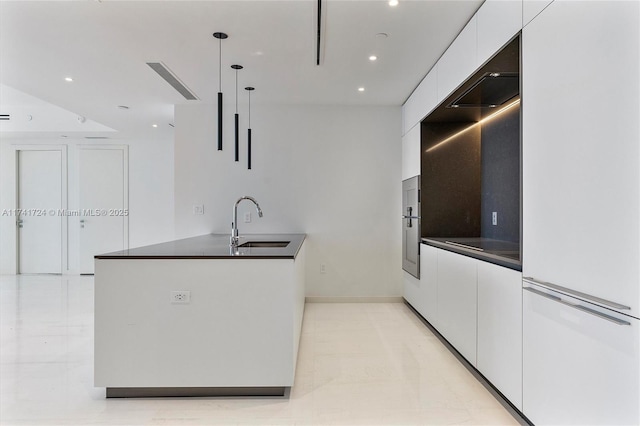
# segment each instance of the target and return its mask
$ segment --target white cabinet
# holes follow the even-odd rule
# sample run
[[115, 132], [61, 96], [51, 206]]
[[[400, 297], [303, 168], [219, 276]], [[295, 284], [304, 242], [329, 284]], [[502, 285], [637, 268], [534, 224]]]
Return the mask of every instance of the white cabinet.
[[524, 308], [523, 326], [524, 330], [523, 412], [534, 424], [575, 425], [581, 424], [624, 425], [640, 425], [640, 394], [639, 390], [640, 368], [640, 321], [548, 290], [542, 287], [527, 285], [528, 289], [523, 292]]
[[408, 273], [404, 271], [404, 297], [418, 313], [426, 319], [431, 324], [437, 328], [437, 259], [437, 255], [438, 249], [424, 244], [420, 244], [420, 279], [417, 279]]
[[480, 66], [490, 58], [503, 46], [513, 38], [522, 28], [522, 0], [487, 0], [477, 12], [477, 65]]
[[420, 245], [421, 252], [420, 256], [421, 288], [421, 300], [419, 312], [429, 323], [438, 328], [437, 312], [438, 300], [438, 277], [437, 273], [438, 269], [438, 249], [434, 247], [424, 244]]
[[537, 15], [545, 9], [553, 0], [524, 0], [522, 7], [522, 25], [523, 27], [530, 23], [535, 17]]
[[476, 366], [477, 310], [477, 260], [472, 258], [442, 250], [438, 250], [437, 260], [438, 264], [437, 271], [437, 320], [440, 332], [472, 365]]
[[414, 176], [420, 175], [421, 147], [421, 126], [417, 125], [402, 137], [402, 179], [403, 181]]
[[522, 410], [522, 273], [485, 262], [478, 261], [478, 320], [477, 353], [477, 369], [515, 405], [518, 409]]
[[408, 132], [434, 109], [438, 105], [437, 86], [437, 63], [417, 87], [403, 106], [403, 135]]
[[417, 278], [405, 271], [403, 271], [403, 297], [416, 311], [420, 312], [421, 292], [421, 280]]
[[554, 1], [523, 30], [523, 80], [523, 275], [632, 307], [624, 313], [640, 318], [640, 128], [637, 121], [640, 116], [640, 2], [576, 2]]
[[438, 103], [447, 97], [471, 75], [477, 69], [477, 18], [475, 15], [465, 27], [443, 55], [438, 62], [437, 71]]

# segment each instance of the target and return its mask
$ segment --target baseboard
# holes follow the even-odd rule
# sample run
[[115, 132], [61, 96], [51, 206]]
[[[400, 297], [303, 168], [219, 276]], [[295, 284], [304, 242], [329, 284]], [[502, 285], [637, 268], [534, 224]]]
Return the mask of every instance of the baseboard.
[[336, 297], [314, 296], [307, 296], [305, 299], [306, 303], [403, 303], [404, 299], [400, 296], [374, 297]]

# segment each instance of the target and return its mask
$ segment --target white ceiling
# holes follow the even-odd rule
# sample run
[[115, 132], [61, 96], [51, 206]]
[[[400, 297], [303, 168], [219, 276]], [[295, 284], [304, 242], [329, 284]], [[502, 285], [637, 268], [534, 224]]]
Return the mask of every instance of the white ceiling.
[[[316, 67], [316, 0], [258, 1], [0, 1], [0, 83], [117, 130], [120, 138], [171, 136], [174, 104], [214, 103], [218, 87], [218, 41], [211, 36], [214, 31], [228, 32], [229, 38], [222, 42], [222, 80], [225, 102], [235, 102], [235, 72], [229, 66], [238, 63], [246, 68], [239, 71], [240, 103], [246, 103], [245, 85], [256, 86], [251, 103], [370, 105], [401, 105], [479, 7], [484, 0], [401, 0], [398, 6], [390, 7], [387, 1], [323, 0], [323, 52], [321, 65]], [[200, 98], [196, 101], [187, 101], [148, 67], [145, 62], [163, 62]], [[2, 114], [13, 107], [0, 95]], [[374, 62], [367, 60], [372, 53], [380, 58]], [[381, 32], [389, 34], [386, 39], [375, 35]], [[117, 105], [128, 105], [130, 110], [118, 109]], [[72, 84], [64, 81], [67, 76], [74, 78]]]

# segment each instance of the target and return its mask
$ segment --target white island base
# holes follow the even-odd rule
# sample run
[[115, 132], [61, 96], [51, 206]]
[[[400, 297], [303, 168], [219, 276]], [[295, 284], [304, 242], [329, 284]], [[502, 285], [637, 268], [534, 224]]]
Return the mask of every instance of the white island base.
[[[304, 244], [293, 259], [197, 259], [132, 259], [96, 258], [95, 268], [95, 386], [107, 388], [107, 397], [243, 395], [284, 395], [286, 389], [293, 385], [304, 307]], [[189, 292], [189, 303], [177, 303], [171, 295], [176, 292]]]

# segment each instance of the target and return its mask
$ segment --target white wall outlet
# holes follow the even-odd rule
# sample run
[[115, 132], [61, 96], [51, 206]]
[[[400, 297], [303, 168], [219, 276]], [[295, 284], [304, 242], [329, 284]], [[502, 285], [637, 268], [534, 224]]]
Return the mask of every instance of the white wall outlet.
[[196, 215], [203, 215], [204, 213], [204, 205], [194, 205], [193, 208], [193, 214]]
[[497, 212], [492, 212], [492, 225], [496, 226], [498, 221], [498, 216]]
[[245, 212], [244, 215], [244, 223], [250, 223], [251, 221], [251, 212]]
[[325, 264], [321, 264], [320, 267], [320, 273], [325, 274], [326, 272], [326, 266]]
[[190, 302], [190, 291], [171, 291], [171, 303], [174, 304], [189, 304]]

